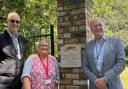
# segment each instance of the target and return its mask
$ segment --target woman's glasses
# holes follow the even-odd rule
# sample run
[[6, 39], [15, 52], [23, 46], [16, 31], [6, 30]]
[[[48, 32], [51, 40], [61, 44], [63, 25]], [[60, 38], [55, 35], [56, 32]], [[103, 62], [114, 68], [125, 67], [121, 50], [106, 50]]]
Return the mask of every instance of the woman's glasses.
[[49, 48], [48, 45], [40, 45], [40, 47], [44, 49], [48, 49]]

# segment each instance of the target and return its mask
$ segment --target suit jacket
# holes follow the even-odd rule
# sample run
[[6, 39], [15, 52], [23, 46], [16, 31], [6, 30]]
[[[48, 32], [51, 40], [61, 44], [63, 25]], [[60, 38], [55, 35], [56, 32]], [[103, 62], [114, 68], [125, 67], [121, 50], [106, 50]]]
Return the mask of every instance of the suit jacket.
[[21, 89], [21, 85], [22, 84], [18, 85], [20, 82], [20, 76], [22, 68], [24, 62], [23, 59], [25, 55], [27, 42], [21, 35], [18, 35], [18, 39], [21, 53], [21, 57], [20, 61], [16, 55], [16, 53], [17, 53], [12, 41], [10, 36], [8, 32], [7, 33], [7, 29], [4, 33], [0, 34], [0, 89]]
[[[106, 37], [104, 53], [103, 59], [103, 63], [101, 73], [102, 77], [106, 78], [107, 82], [108, 82], [108, 86], [107, 84], [108, 89], [123, 89], [122, 86], [119, 75], [123, 71], [125, 67], [125, 63], [124, 59], [125, 55], [124, 48], [122, 42], [121, 43], [120, 39], [112, 37]], [[90, 81], [90, 86], [89, 84], [90, 89], [96, 89], [95, 82], [95, 81], [99, 76], [99, 74], [96, 68], [96, 65], [94, 59], [94, 54], [95, 40], [92, 40], [92, 41], [88, 43], [85, 47], [83, 62], [83, 70], [85, 74]]]

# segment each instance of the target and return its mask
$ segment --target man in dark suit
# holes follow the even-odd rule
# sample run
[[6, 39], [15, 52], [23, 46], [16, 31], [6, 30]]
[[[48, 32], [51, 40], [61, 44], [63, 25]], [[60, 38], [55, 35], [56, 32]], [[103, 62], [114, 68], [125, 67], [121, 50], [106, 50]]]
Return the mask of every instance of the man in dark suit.
[[17, 13], [13, 12], [12, 12], [8, 14], [7, 21], [7, 26], [8, 26], [6, 30], [2, 33], [0, 35], [0, 89], [21, 89], [22, 85], [20, 80], [20, 76], [22, 72], [22, 67], [24, 62], [24, 58], [26, 51], [27, 41], [22, 36], [18, 34], [18, 31], [20, 23], [20, 17]]

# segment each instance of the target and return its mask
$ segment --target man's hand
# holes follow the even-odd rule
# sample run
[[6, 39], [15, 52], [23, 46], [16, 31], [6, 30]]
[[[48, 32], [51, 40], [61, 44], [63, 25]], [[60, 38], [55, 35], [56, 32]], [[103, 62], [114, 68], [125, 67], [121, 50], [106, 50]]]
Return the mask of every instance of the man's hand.
[[107, 89], [107, 85], [106, 87], [107, 83], [106, 80], [104, 78], [100, 78], [96, 80], [95, 83], [97, 89]]

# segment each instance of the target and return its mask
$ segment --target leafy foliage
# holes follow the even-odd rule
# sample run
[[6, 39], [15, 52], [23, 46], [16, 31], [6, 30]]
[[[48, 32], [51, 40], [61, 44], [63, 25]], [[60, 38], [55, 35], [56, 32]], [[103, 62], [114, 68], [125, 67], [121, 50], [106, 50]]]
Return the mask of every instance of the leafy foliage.
[[102, 18], [105, 20], [106, 26], [109, 31], [107, 31], [107, 34], [111, 35], [109, 34], [111, 34], [115, 36], [120, 37], [123, 41], [124, 42], [127, 55], [128, 55], [128, 31], [127, 27], [128, 29], [128, 4], [127, 0], [122, 0], [124, 1], [120, 0], [94, 0], [94, 15]]
[[[0, 31], [3, 31], [6, 26], [6, 18], [8, 13], [14, 11], [15, 11], [19, 14], [21, 18], [20, 33], [24, 35], [25, 37], [27, 36], [34, 35], [49, 34], [50, 32], [49, 28], [51, 24], [54, 25], [55, 37], [56, 38], [57, 36], [57, 28], [56, 30], [57, 26], [57, 18], [56, 13], [57, 5], [57, 1], [55, 0], [0, 0], [0, 11], [1, 9], [0, 16]], [[54, 45], [57, 47], [57, 43]], [[57, 39], [55, 39], [55, 43], [57, 40]], [[33, 41], [34, 40], [30, 41], [33, 42]], [[56, 49], [57, 52], [57, 48]]]

